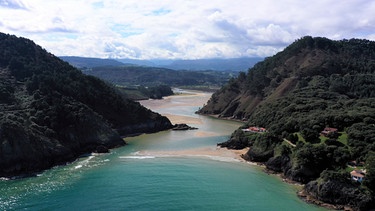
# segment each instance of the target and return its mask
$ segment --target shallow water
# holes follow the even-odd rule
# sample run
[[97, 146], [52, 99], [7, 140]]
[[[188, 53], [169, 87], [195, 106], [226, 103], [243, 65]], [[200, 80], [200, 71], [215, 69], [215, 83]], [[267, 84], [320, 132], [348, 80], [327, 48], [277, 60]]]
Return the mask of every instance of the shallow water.
[[124, 147], [112, 150], [110, 154], [94, 155], [82, 158], [68, 165], [53, 168], [42, 173], [35, 177], [12, 181], [0, 180], [0, 210], [325, 210], [313, 205], [306, 204], [296, 196], [297, 187], [282, 182], [280, 178], [264, 173], [260, 167], [250, 165], [231, 156], [204, 154], [206, 149], [215, 150], [217, 143], [227, 140], [231, 132], [238, 127], [240, 123], [215, 119], [193, 114], [198, 106], [186, 103], [195, 99], [191, 97], [170, 98], [169, 103], [179, 106], [156, 108], [159, 112], [183, 115], [200, 119], [201, 124], [191, 125], [199, 128], [199, 130], [185, 131], [164, 131], [159, 133], [143, 135], [126, 139], [129, 144]]

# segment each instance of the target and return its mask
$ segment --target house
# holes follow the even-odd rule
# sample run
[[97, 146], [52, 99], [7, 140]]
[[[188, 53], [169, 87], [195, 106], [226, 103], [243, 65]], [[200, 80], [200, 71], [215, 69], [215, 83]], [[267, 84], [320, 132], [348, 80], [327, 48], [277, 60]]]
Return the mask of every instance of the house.
[[253, 126], [245, 129], [242, 129], [242, 131], [247, 132], [262, 133], [267, 131], [266, 129], [262, 127], [257, 127]]
[[350, 171], [351, 177], [351, 179], [354, 181], [360, 182], [361, 183], [365, 178], [366, 171], [356, 169], [354, 170], [351, 172]]
[[360, 162], [358, 162], [355, 160], [351, 161], [350, 160], [347, 164], [352, 167], [362, 167], [366, 164], [362, 161]]
[[327, 135], [337, 134], [338, 130], [337, 128], [333, 128], [328, 127], [324, 128], [323, 132], [322, 130], [320, 134], [323, 136], [329, 136]]

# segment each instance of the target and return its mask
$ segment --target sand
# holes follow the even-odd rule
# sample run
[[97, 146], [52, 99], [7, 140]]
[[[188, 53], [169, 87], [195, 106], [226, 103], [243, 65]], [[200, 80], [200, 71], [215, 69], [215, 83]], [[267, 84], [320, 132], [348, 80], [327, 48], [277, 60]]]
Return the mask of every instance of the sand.
[[250, 148], [246, 148], [241, 150], [230, 150], [225, 148], [215, 147], [204, 147], [202, 148], [198, 148], [185, 150], [161, 151], [145, 150], [134, 153], [134, 155], [139, 156], [165, 157], [205, 157], [212, 158], [216, 160], [228, 161], [247, 162], [240, 156], [246, 153], [249, 149]]
[[[246, 148], [241, 150], [230, 150], [226, 148], [222, 148], [214, 146], [212, 147], [208, 147], [196, 148], [187, 150], [159, 151], [147, 150], [135, 152], [134, 155], [139, 156], [168, 157], [172, 156], [173, 157], [207, 157], [220, 160], [246, 162], [251, 164], [255, 164], [246, 161], [240, 156], [246, 153], [250, 148]], [[152, 110], [156, 110], [161, 109], [179, 106], [202, 106], [208, 101], [212, 94], [213, 93], [208, 93], [196, 91], [189, 91], [188, 93], [184, 93], [180, 95], [174, 95], [166, 97], [160, 100], [147, 100], [139, 101], [142, 105]], [[160, 113], [169, 118], [172, 124], [177, 124], [181, 123], [198, 125], [202, 123], [201, 119], [193, 117], [166, 113]], [[203, 137], [217, 136], [217, 133], [197, 130], [194, 134], [194, 136]]]
[[[208, 101], [212, 94], [213, 93], [209, 93], [194, 91], [192, 91], [186, 94], [176, 95], [175, 95], [164, 97], [163, 99], [157, 100], [143, 100], [139, 101], [142, 105], [152, 110], [155, 109], [174, 107], [179, 106], [203, 106]], [[194, 98], [193, 100], [190, 98]], [[173, 101], [174, 103], [171, 102]]]
[[190, 124], [202, 124], [202, 123], [201, 119], [192, 117], [179, 115], [164, 113], [162, 113], [162, 115], [167, 117], [171, 122], [173, 124], [179, 124], [184, 123], [189, 125]]
[[[152, 110], [157, 110], [174, 107], [183, 106], [203, 106], [208, 101], [212, 94], [212, 93], [201, 92], [197, 91], [188, 91], [187, 93], [169, 96], [159, 100], [142, 100], [138, 102], [144, 106]], [[170, 120], [172, 124], [179, 124], [183, 123], [188, 124], [202, 124], [202, 121], [198, 118], [173, 114], [160, 112], [161, 115], [166, 116]]]

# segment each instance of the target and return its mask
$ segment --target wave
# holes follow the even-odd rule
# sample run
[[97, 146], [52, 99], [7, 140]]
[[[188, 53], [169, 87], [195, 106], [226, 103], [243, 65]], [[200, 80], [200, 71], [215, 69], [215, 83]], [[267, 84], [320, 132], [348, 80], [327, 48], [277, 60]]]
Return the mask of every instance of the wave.
[[206, 157], [212, 160], [224, 162], [241, 162], [241, 160], [234, 158], [230, 157], [216, 156], [205, 155], [204, 157]]
[[87, 165], [91, 159], [95, 157], [96, 156], [91, 155], [90, 156], [83, 160], [78, 162], [77, 165], [74, 166], [74, 169], [78, 169], [82, 168], [82, 167]]
[[153, 156], [121, 156], [118, 158], [125, 159], [153, 159], [157, 157]]

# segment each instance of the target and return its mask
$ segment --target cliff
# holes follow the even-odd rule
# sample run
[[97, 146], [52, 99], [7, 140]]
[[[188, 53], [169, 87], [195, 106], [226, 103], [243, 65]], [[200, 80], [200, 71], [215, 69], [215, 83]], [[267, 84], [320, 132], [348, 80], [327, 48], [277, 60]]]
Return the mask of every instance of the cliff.
[[85, 76], [78, 70], [36, 45], [30, 40], [0, 33], [0, 40], [0, 166], [0, 177], [9, 177], [32, 174], [59, 164], [63, 164], [73, 160], [84, 153], [107, 151], [105, 149], [126, 145], [121, 137], [136, 133], [155, 132], [173, 127], [168, 119], [143, 107], [139, 104], [125, 98], [112, 87], [104, 82], [92, 76]]
[[[375, 161], [367, 159], [375, 149], [374, 145], [375, 101], [375, 42], [357, 39], [334, 41], [324, 38], [303, 37], [275, 55], [257, 64], [246, 73], [242, 73], [214, 94], [205, 106], [198, 113], [236, 119], [246, 122], [244, 126], [232, 134], [231, 139], [218, 145], [236, 149], [251, 147], [243, 157], [252, 161], [265, 163], [268, 169], [281, 173], [289, 179], [306, 184], [306, 192], [324, 202], [351, 206], [357, 209], [368, 209], [374, 196], [375, 172], [367, 173], [365, 183], [353, 185], [350, 197], [344, 193], [348, 186], [343, 181], [350, 180], [350, 175], [346, 167], [348, 161], [355, 160], [365, 162], [365, 169], [374, 169]], [[332, 180], [321, 180], [325, 170], [340, 173], [340, 180], [337, 176]], [[329, 136], [323, 136], [319, 134], [326, 126], [335, 128], [340, 132]], [[266, 132], [258, 133], [241, 131], [251, 126], [257, 126], [266, 128]], [[364, 195], [363, 200], [352, 196], [355, 193]], [[327, 194], [322, 194], [319, 187], [324, 187]], [[335, 193], [327, 190], [338, 187]], [[326, 181], [335, 181], [332, 185]]]

